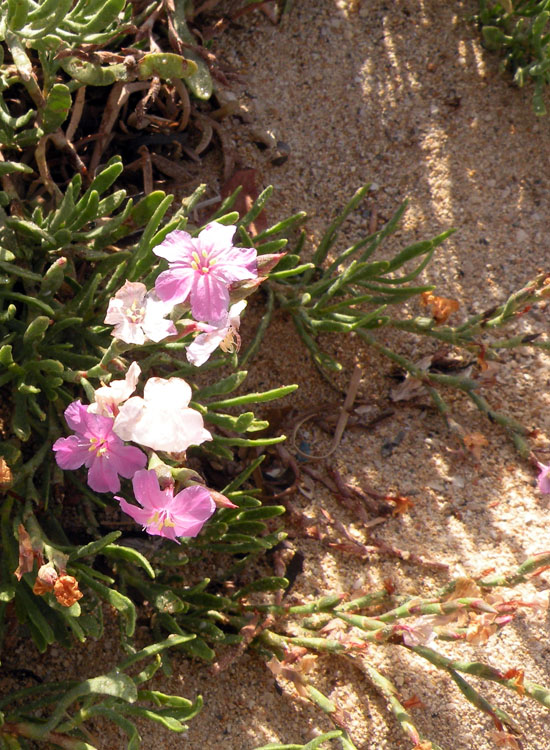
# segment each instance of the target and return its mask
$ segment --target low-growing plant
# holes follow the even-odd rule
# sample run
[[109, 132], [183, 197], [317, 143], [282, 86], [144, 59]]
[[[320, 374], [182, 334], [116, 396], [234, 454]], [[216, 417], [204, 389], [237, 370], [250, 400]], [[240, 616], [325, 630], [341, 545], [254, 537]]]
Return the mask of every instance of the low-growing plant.
[[489, 49], [500, 52], [503, 57], [502, 69], [511, 71], [515, 83], [520, 87], [530, 82], [535, 86], [532, 101], [535, 114], [546, 115], [546, 87], [550, 80], [550, 31], [548, 25], [550, 17], [550, 3], [546, 0], [479, 0], [479, 13], [474, 17], [481, 30], [484, 43]]
[[[295, 392], [294, 383], [257, 393], [247, 390], [245, 367], [259, 351], [275, 307], [286, 311], [320, 371], [328, 378], [342, 367], [322, 346], [323, 333], [352, 334], [381, 353], [428, 393], [450, 426], [456, 425], [439, 388], [458, 388], [492, 421], [503, 425], [524, 457], [530, 455], [527, 428], [493, 408], [480, 393], [479, 373], [497, 352], [518, 346], [549, 347], [537, 334], [498, 336], [495, 332], [547, 295], [549, 274], [542, 274], [500, 305], [452, 327], [446, 321], [459, 305], [416, 281], [452, 230], [402, 249], [385, 248], [382, 260], [373, 257], [394, 235], [405, 209], [404, 203], [384, 227], [341, 250], [336, 245], [342, 225], [369, 191], [361, 187], [309, 255], [300, 228], [306, 217], [300, 212], [253, 236], [251, 228], [273, 191], [267, 187], [244, 216], [232, 210], [237, 194], [226, 199], [204, 225], [196, 219], [204, 184], [172, 211], [173, 196], [152, 188], [151, 164], [162, 164], [145, 148], [140, 154], [145, 196], [131, 198], [121, 182], [125, 167], [111, 129], [129, 96], [145, 91], [129, 127], [169, 127], [148, 109], [163, 91], [165, 112], [185, 130], [190, 113], [187, 91], [204, 102], [212, 93], [211, 72], [186, 23], [193, 3], [62, 2], [10, 0], [0, 23], [0, 140], [8, 158], [0, 154], [0, 378], [3, 441], [0, 447], [0, 643], [11, 645], [20, 635], [42, 653], [55, 643], [67, 647], [104, 636], [104, 607], [116, 611], [125, 661], [103, 674], [78, 682], [46, 683], [19, 690], [0, 700], [0, 748], [27, 748], [39, 743], [79, 750], [95, 748], [91, 722], [98, 716], [114, 722], [127, 734], [127, 748], [137, 749], [141, 739], [132, 718], [147, 718], [180, 733], [202, 704], [142, 687], [160, 667], [169, 673], [171, 648], [223, 669], [250, 647], [258, 650], [275, 676], [321, 709], [337, 727], [303, 745], [269, 745], [261, 750], [315, 749], [334, 739], [346, 750], [356, 747], [339, 707], [314, 685], [307, 672], [318, 652], [351, 660], [384, 698], [415, 749], [438, 748], [420, 735], [395, 686], [366, 659], [365, 647], [405, 648], [446, 673], [470, 703], [489, 716], [503, 743], [519, 735], [516, 723], [465, 680], [463, 673], [498, 683], [549, 707], [549, 691], [524, 679], [523, 672], [445, 657], [432, 647], [438, 640], [483, 643], [513, 619], [516, 610], [542, 604], [491, 594], [496, 587], [514, 587], [549, 564], [548, 554], [529, 558], [514, 575], [453, 580], [433, 597], [404, 596], [389, 588], [352, 597], [347, 592], [292, 606], [284, 604], [283, 591], [289, 587], [284, 565], [269, 562], [286, 535], [282, 517], [286, 507], [268, 494], [262, 464], [285, 438], [252, 410]], [[438, 371], [432, 361], [413, 362], [381, 341], [376, 331], [389, 328], [444, 343], [468, 362], [469, 376]], [[265, 313], [247, 349], [241, 352], [239, 327], [248, 295], [257, 292], [265, 298]], [[106, 86], [99, 132], [82, 133], [78, 150], [73, 139], [99, 88]], [[140, 649], [135, 639], [138, 617], [145, 623], [152, 642]], [[414, 316], [402, 304], [419, 298], [432, 314]], [[211, 578], [201, 565], [206, 555], [225, 564]], [[69, 163], [47, 151], [50, 143], [71, 157]], [[542, 467], [540, 490], [548, 491], [548, 467]], [[138, 673], [133, 665], [152, 658]]]

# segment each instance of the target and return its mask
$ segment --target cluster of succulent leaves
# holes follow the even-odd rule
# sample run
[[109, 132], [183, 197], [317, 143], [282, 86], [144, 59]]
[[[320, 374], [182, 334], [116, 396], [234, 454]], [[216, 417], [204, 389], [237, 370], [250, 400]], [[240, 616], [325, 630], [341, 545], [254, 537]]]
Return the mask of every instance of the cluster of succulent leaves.
[[479, 0], [479, 12], [475, 17], [481, 31], [485, 45], [490, 49], [500, 52], [503, 57], [502, 68], [510, 70], [513, 74], [515, 83], [520, 87], [529, 82], [534, 83], [533, 108], [536, 115], [545, 115], [547, 110], [545, 102], [545, 89], [550, 80], [550, 30], [548, 23], [550, 16], [550, 2], [546, 0]]
[[[131, 3], [126, 0], [83, 0], [75, 4], [70, 0], [9, 0], [0, 18], [0, 140], [5, 153], [0, 160], [0, 176], [12, 175], [17, 179], [25, 175], [27, 188], [34, 168], [39, 172], [45, 188], [59, 200], [60, 190], [50, 173], [45, 151], [52, 143], [81, 175], [86, 175], [86, 166], [62, 127], [72, 110], [77, 93], [85, 93], [85, 86], [104, 87], [135, 81], [154, 82], [184, 81], [193, 97], [206, 101], [212, 96], [213, 84], [208, 66], [195, 47], [196, 41], [188, 27], [186, 13], [192, 10], [192, 2], [167, 3], [156, 13], [171, 29], [170, 44], [185, 55], [170, 51], [158, 52], [159, 46], [148, 50], [144, 39], [139, 36], [139, 28], [155, 10], [156, 4]], [[13, 200], [17, 194], [10, 181], [5, 189]]]

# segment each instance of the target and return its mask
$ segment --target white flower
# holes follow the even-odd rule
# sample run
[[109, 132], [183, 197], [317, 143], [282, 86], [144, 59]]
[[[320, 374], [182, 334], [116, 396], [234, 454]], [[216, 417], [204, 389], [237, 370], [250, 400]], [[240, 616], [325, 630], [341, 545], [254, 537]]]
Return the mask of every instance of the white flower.
[[114, 417], [118, 412], [118, 407], [122, 402], [126, 401], [135, 390], [141, 369], [137, 363], [133, 362], [130, 366], [127, 372], [124, 380], [114, 380], [107, 386], [102, 386], [95, 391], [95, 403], [88, 406], [88, 412], [100, 414], [100, 415]]
[[154, 377], [149, 379], [145, 385], [143, 398], [135, 396], [127, 400], [121, 407], [115, 419], [113, 430], [122, 440], [134, 442], [158, 450], [173, 453], [183, 452], [191, 445], [198, 445], [207, 440], [213, 439], [210, 432], [204, 428], [202, 416], [198, 411], [188, 407], [192, 394], [191, 388], [183, 379], [175, 378], [165, 379]]
[[128, 343], [143, 344], [148, 340], [157, 342], [169, 336], [178, 333], [174, 323], [163, 319], [173, 308], [173, 303], [162, 302], [154, 292], [147, 293], [145, 285], [139, 282], [126, 281], [122, 288], [110, 299], [106, 317], [104, 322], [115, 326], [112, 334], [115, 338]]
[[240, 338], [238, 332], [240, 325], [240, 315], [246, 306], [247, 302], [243, 300], [231, 306], [226, 319], [217, 326], [204, 325], [204, 332], [198, 335], [186, 350], [187, 358], [190, 363], [198, 367], [205, 363], [218, 346], [225, 352], [239, 351], [240, 345]]

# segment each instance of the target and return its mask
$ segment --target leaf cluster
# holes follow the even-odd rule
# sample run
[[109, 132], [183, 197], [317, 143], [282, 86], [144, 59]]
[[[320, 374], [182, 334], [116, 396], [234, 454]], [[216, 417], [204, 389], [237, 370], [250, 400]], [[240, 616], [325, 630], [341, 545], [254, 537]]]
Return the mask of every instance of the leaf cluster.
[[550, 80], [550, 31], [548, 24], [550, 17], [550, 3], [546, 0], [480, 0], [478, 13], [475, 18], [481, 30], [484, 43], [489, 49], [500, 52], [503, 57], [502, 68], [510, 70], [513, 74], [515, 83], [520, 87], [529, 82], [534, 83], [533, 108], [536, 115], [545, 115], [547, 110], [545, 102], [545, 89]]
[[[168, 649], [179, 647], [193, 636], [170, 636], [164, 640], [138, 651], [107, 673], [81, 681], [52, 682], [21, 690], [0, 699], [0, 749], [5, 750], [25, 750], [32, 747], [38, 742], [71, 750], [96, 750], [95, 740], [83, 726], [85, 722], [96, 717], [101, 717], [117, 725], [126, 734], [128, 750], [139, 750], [141, 738], [134, 719], [149, 719], [175, 732], [184, 732], [187, 728], [185, 723], [198, 713], [203, 705], [200, 695], [195, 701], [144, 687], [162, 665], [161, 654]], [[138, 673], [128, 674], [128, 670], [144, 660], [149, 661]]]

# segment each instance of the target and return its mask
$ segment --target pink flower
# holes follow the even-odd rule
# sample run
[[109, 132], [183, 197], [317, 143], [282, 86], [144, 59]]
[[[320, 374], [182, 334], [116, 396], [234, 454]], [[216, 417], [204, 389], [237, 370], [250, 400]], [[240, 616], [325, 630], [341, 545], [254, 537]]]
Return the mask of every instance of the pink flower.
[[204, 326], [205, 332], [197, 336], [191, 344], [187, 347], [186, 352], [187, 358], [190, 363], [198, 367], [205, 363], [209, 358], [212, 353], [218, 346], [225, 352], [229, 352], [238, 351], [240, 347], [240, 337], [238, 333], [240, 325], [240, 315], [246, 305], [246, 301], [242, 301], [230, 307], [228, 316], [224, 323], [218, 326]]
[[169, 233], [161, 244], [153, 249], [154, 253], [169, 261], [169, 269], [161, 273], [156, 280], [155, 289], [161, 300], [175, 304], [184, 302], [189, 296], [193, 318], [218, 326], [226, 317], [229, 305], [229, 287], [235, 282], [257, 278], [256, 250], [252, 248], [240, 248], [233, 246], [232, 240], [236, 227], [210, 222], [196, 239], [185, 231], [177, 230]]
[[211, 440], [212, 436], [204, 427], [203, 419], [200, 413], [194, 409], [188, 407], [192, 394], [191, 388], [183, 379], [175, 378], [165, 379], [154, 377], [149, 379], [145, 385], [143, 398], [135, 396], [127, 400], [120, 408], [114, 422], [114, 432], [123, 440], [135, 442], [153, 449], [173, 453], [183, 452], [191, 445], [198, 445], [207, 440]]
[[548, 466], [538, 463], [539, 468], [541, 471], [538, 477], [538, 485], [539, 491], [543, 494], [550, 494], [550, 466]]
[[436, 634], [434, 630], [434, 626], [437, 622], [436, 616], [428, 615], [417, 617], [412, 619], [406, 624], [396, 626], [396, 629], [402, 633], [403, 642], [408, 646], [412, 647], [420, 645], [431, 645], [436, 638]]
[[68, 425], [77, 434], [66, 438], [59, 438], [53, 445], [57, 463], [63, 469], [76, 469], [84, 465], [88, 468], [88, 485], [97, 492], [117, 492], [120, 488], [119, 475], [128, 478], [133, 477], [137, 470], [143, 468], [146, 463], [146, 455], [136, 447], [125, 446], [123, 442], [113, 431], [113, 419], [90, 412], [77, 400], [68, 406], [64, 414]]
[[174, 304], [160, 301], [154, 292], [148, 294], [145, 285], [139, 282], [126, 281], [124, 285], [109, 302], [105, 323], [116, 326], [111, 334], [116, 338], [128, 343], [143, 344], [148, 340], [157, 342], [171, 335], [177, 334], [177, 330], [173, 322], [163, 319], [171, 310]]
[[140, 508], [127, 502], [124, 498], [116, 496], [123, 511], [129, 515], [150, 534], [162, 536], [179, 543], [177, 537], [194, 537], [199, 533], [202, 527], [215, 511], [215, 504], [207, 490], [201, 486], [189, 486], [174, 496], [174, 488], [171, 484], [164, 489], [160, 488], [155, 470], [140, 470], [133, 476], [133, 486], [135, 497], [142, 507]]
[[119, 404], [127, 400], [134, 391], [141, 373], [141, 369], [137, 363], [133, 362], [130, 366], [127, 372], [124, 380], [115, 380], [106, 386], [102, 386], [95, 391], [95, 403], [89, 405], [87, 409], [89, 413], [94, 413], [115, 418], [118, 413], [118, 408]]

